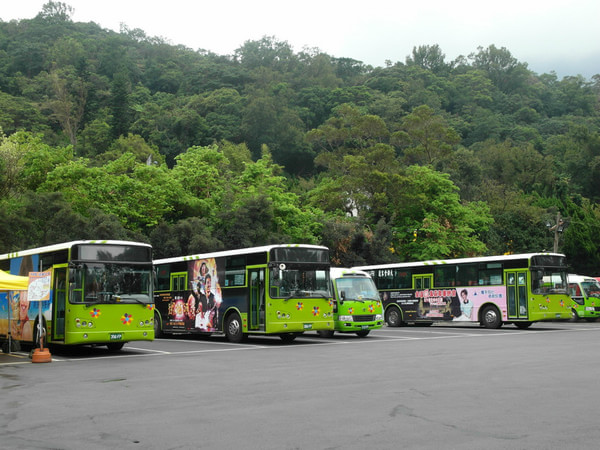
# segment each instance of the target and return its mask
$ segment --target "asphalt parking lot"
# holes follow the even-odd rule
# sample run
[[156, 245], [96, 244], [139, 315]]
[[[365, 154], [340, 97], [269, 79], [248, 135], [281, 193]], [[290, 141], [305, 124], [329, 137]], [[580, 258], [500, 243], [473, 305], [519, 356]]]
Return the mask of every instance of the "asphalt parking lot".
[[330, 449], [335, 448], [459, 448], [476, 449], [595, 448], [600, 436], [596, 416], [600, 396], [596, 388], [600, 357], [600, 323], [536, 323], [527, 331], [508, 326], [493, 331], [473, 325], [390, 328], [379, 329], [363, 340], [353, 335], [336, 335], [329, 340], [310, 333], [287, 345], [275, 337], [255, 337], [242, 344], [230, 344], [223, 337], [197, 338], [180, 337], [128, 344], [116, 355], [101, 347], [52, 351], [52, 363], [32, 364], [27, 352], [0, 356], [0, 431], [2, 448], [174, 448]]

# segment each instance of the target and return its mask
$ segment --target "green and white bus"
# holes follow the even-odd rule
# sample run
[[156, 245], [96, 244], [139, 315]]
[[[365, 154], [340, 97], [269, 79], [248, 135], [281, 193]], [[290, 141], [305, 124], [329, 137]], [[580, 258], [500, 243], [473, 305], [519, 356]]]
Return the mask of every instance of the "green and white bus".
[[305, 331], [333, 330], [333, 302], [330, 291], [330, 273], [329, 250], [321, 245], [274, 245], [154, 260], [157, 282], [155, 297], [155, 335], [170, 334], [203, 334], [224, 333], [230, 342], [240, 342], [249, 335], [279, 335], [283, 341], [290, 342]]
[[564, 255], [552, 253], [521, 254], [402, 263], [356, 267], [371, 275], [380, 293], [383, 303], [385, 320], [389, 326], [399, 326], [407, 323], [430, 324], [443, 321], [466, 322], [478, 322], [487, 328], [498, 328], [504, 323], [511, 323], [520, 328], [528, 328], [533, 322], [571, 319], [571, 302], [567, 289], [567, 267]]
[[0, 269], [15, 275], [27, 276], [33, 272], [50, 272], [49, 299], [41, 301], [28, 301], [28, 291], [0, 292], [0, 319], [7, 319], [0, 323], [0, 340], [7, 340], [9, 332], [12, 340], [37, 344], [41, 333], [44, 338], [44, 343], [68, 345], [105, 345], [111, 350], [120, 350], [127, 341], [154, 340], [152, 246], [142, 243], [112, 240], [80, 240], [0, 255]]
[[600, 315], [600, 282], [592, 277], [573, 274], [568, 274], [569, 293], [573, 302], [572, 307], [573, 319], [584, 319], [588, 321], [595, 321]]
[[354, 269], [344, 268], [331, 268], [331, 276], [332, 290], [334, 297], [334, 330], [323, 330], [318, 333], [323, 337], [332, 337], [334, 332], [345, 333], [353, 333], [361, 337], [366, 337], [371, 330], [381, 328], [383, 324], [383, 315], [382, 306], [377, 289], [372, 279], [366, 272]]

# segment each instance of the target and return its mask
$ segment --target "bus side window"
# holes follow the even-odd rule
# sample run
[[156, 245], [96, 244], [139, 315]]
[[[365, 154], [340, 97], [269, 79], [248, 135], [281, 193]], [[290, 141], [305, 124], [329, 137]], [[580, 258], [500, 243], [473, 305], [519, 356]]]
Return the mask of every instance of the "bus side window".
[[570, 296], [581, 296], [581, 292], [578, 284], [572, 283], [569, 285]]

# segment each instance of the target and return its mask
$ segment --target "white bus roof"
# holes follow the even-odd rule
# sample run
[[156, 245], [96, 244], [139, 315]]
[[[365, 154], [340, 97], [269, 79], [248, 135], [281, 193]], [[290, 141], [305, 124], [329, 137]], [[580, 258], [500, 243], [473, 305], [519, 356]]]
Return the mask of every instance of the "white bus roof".
[[364, 271], [352, 268], [331, 267], [330, 272], [331, 279], [335, 279], [340, 278], [351, 275], [356, 275], [364, 277], [370, 277], [368, 273]]
[[56, 251], [70, 248], [75, 245], [82, 244], [119, 245], [130, 245], [151, 247], [151, 244], [130, 241], [114, 240], [76, 240], [78, 241], [73, 241], [56, 244], [13, 252], [0, 255], [0, 260], [14, 258], [22, 256], [31, 255]]
[[575, 274], [568, 274], [568, 282], [570, 282], [574, 283], [587, 281], [588, 282], [598, 282], [597, 278], [590, 276], [581, 275]]
[[275, 248], [300, 248], [315, 249], [328, 250], [328, 247], [306, 244], [278, 244], [274, 245], [271, 245], [223, 251], [208, 253], [173, 257], [154, 260], [155, 265], [172, 263], [177, 262], [220, 257], [227, 256], [233, 256], [254, 253], [267, 252]]
[[475, 257], [454, 259], [438, 260], [432, 260], [413, 262], [392, 263], [386, 264], [363, 266], [356, 266], [355, 269], [364, 270], [395, 268], [410, 267], [429, 266], [464, 263], [508, 261], [518, 259], [529, 259], [534, 256], [558, 256], [563, 257], [566, 255], [555, 253], [527, 253], [525, 254], [517, 254], [493, 256]]

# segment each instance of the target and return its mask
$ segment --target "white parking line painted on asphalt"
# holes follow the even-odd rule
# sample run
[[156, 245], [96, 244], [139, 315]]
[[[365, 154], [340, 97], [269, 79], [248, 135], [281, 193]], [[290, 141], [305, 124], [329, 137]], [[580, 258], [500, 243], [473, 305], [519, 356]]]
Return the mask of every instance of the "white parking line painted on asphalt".
[[[503, 330], [480, 330], [480, 332], [462, 332], [439, 330], [383, 329], [376, 330], [369, 338], [359, 339], [319, 339], [308, 343], [296, 345], [292, 344], [286, 345], [265, 345], [249, 343], [239, 344], [214, 340], [198, 341], [171, 339], [160, 339], [155, 342], [175, 342], [191, 344], [197, 343], [206, 344], [213, 348], [194, 350], [169, 351], [128, 346], [124, 349], [141, 352], [141, 354], [116, 354], [96, 356], [85, 356], [74, 358], [70, 358], [62, 356], [58, 358], [52, 356], [52, 362], [83, 362], [91, 360], [142, 357], [147, 357], [194, 354], [198, 354], [271, 349], [280, 349], [284, 348], [289, 351], [317, 346], [373, 344], [408, 341], [437, 340], [479, 337], [507, 337], [533, 334], [570, 332], [574, 331], [581, 332], [600, 331], [600, 327], [584, 327], [560, 329], [515, 330], [511, 329]], [[0, 365], [31, 364], [28, 353], [19, 352], [13, 355], [17, 361], [2, 361]], [[402, 335], [390, 336], [390, 332], [399, 333], [417, 333], [421, 336], [413, 336]], [[308, 335], [302, 339], [310, 339]]]
[[147, 349], [134, 347], [128, 346], [126, 348], [129, 350], [134, 350], [139, 351], [156, 353], [165, 354], [170, 354], [173, 352], [167, 351], [158, 350], [152, 349]]

